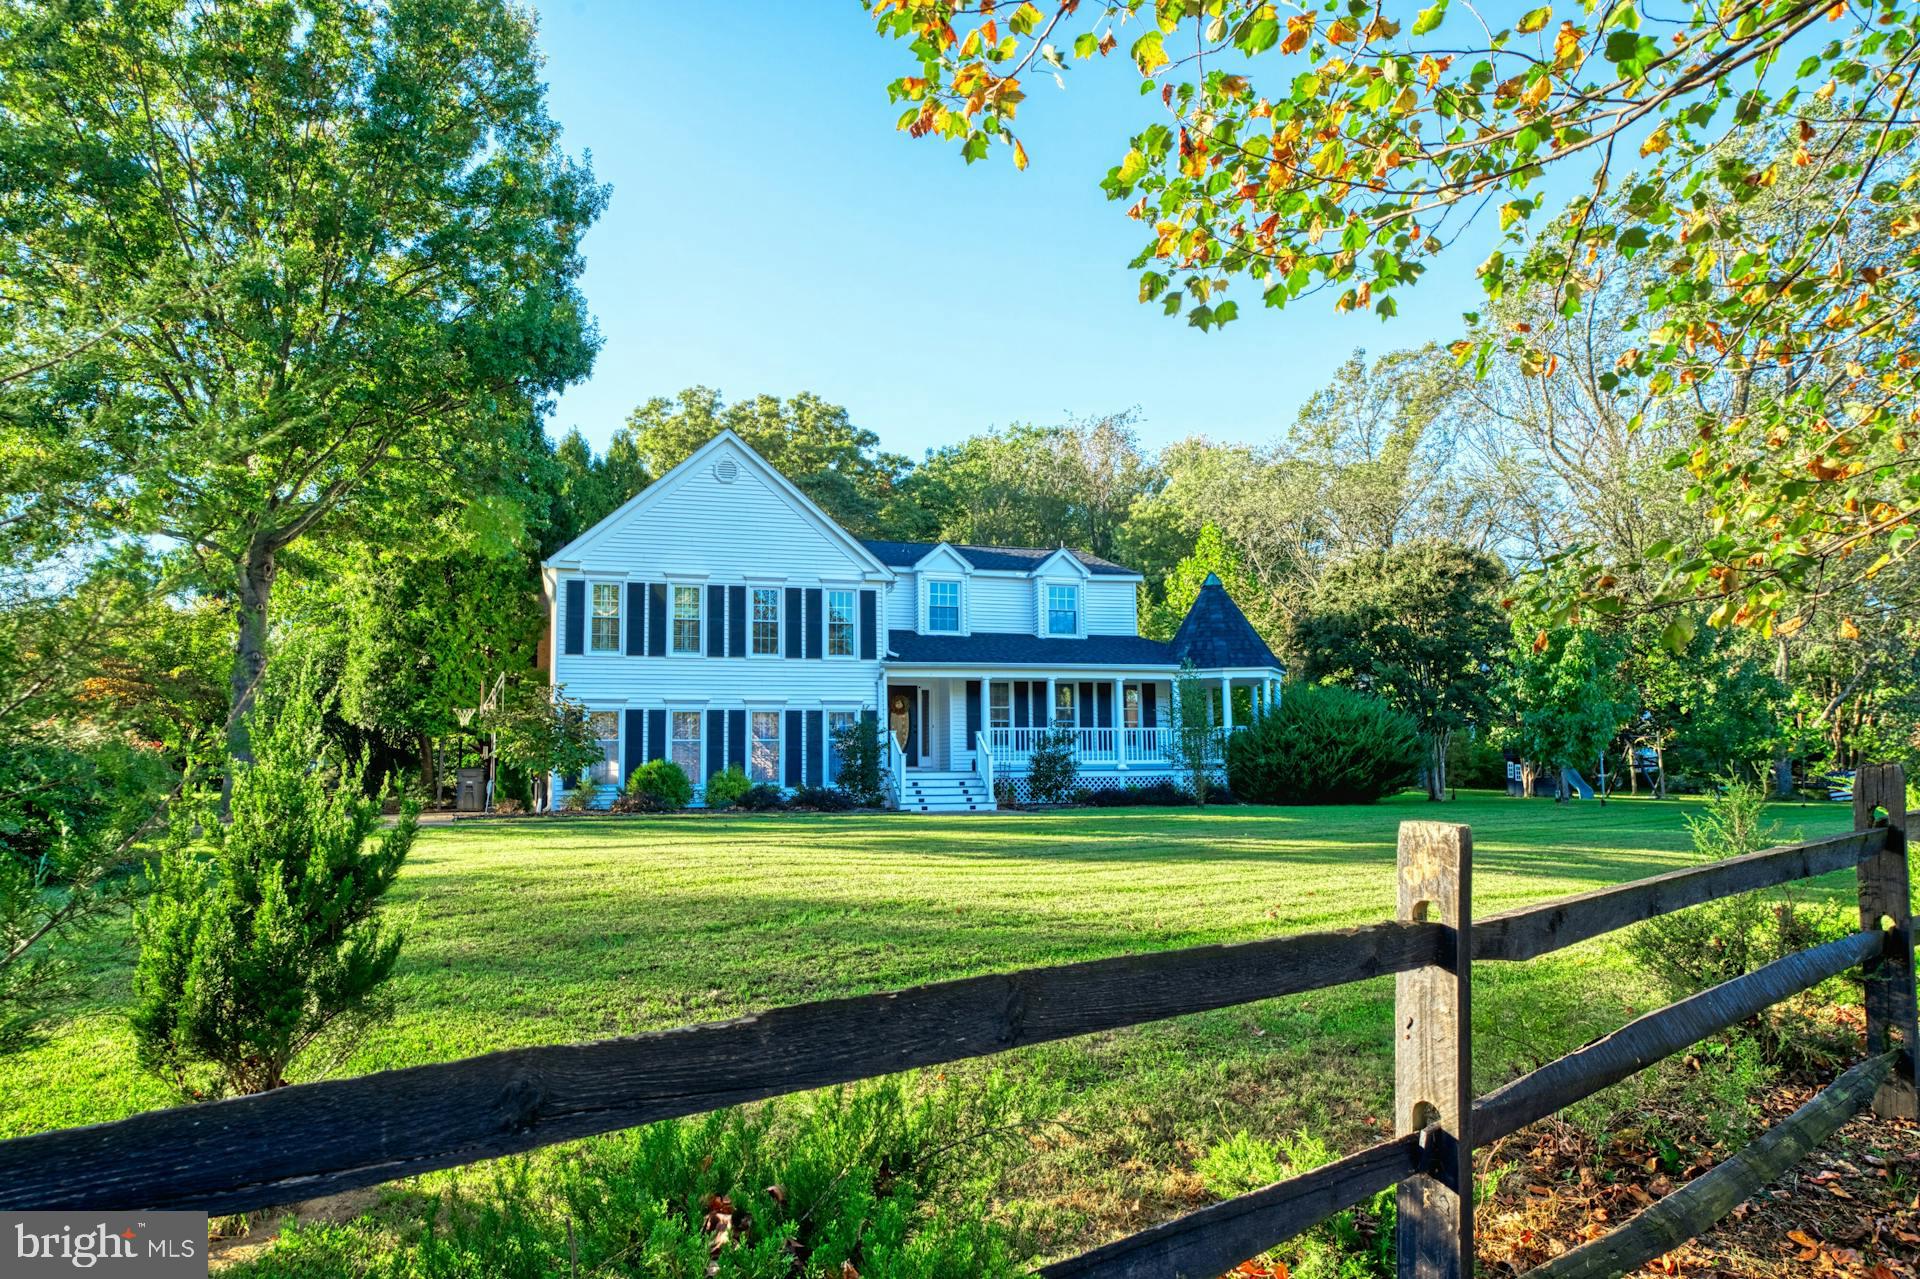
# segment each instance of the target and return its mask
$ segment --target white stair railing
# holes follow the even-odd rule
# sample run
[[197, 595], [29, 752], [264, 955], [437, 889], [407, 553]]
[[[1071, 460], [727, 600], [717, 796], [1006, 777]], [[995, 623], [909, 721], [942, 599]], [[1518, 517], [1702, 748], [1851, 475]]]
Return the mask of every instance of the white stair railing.
[[989, 803], [997, 808], [997, 797], [995, 793], [994, 763], [988, 735], [984, 730], [976, 734], [974, 757], [974, 771], [981, 781], [986, 799]]

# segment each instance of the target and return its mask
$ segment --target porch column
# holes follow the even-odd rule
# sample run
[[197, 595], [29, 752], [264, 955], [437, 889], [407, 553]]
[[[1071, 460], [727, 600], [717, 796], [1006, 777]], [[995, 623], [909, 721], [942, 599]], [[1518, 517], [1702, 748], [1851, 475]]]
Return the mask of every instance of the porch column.
[[1125, 733], [1124, 692], [1124, 681], [1120, 678], [1115, 678], [1111, 681], [1112, 687], [1112, 724], [1115, 735], [1115, 756], [1117, 768], [1124, 770], [1127, 766], [1127, 755]]
[[1043, 727], [1050, 732], [1055, 727], [1057, 714], [1056, 709], [1056, 700], [1055, 679], [1050, 676], [1046, 681], [1045, 706], [1043, 714]]
[[1230, 734], [1233, 729], [1233, 710], [1231, 702], [1231, 677], [1223, 674], [1221, 678], [1222, 706], [1222, 732]]

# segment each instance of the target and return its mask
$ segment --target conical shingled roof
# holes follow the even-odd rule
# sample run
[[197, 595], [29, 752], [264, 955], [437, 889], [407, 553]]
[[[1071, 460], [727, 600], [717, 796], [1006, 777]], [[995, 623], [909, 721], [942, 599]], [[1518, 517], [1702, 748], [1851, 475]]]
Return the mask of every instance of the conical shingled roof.
[[1190, 662], [1195, 668], [1206, 670], [1229, 668], [1285, 668], [1241, 612], [1216, 575], [1210, 572], [1170, 646], [1175, 662]]

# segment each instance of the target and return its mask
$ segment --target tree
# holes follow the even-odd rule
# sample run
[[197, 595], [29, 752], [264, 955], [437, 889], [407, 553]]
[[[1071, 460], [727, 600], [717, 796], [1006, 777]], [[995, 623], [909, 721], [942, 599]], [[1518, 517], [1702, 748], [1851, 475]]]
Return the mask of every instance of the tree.
[[585, 704], [564, 697], [564, 689], [553, 689], [534, 678], [523, 677], [509, 682], [496, 709], [476, 721], [475, 729], [497, 735], [497, 748], [500, 764], [525, 774], [531, 780], [536, 810], [546, 808], [549, 776], [577, 777], [603, 757]]
[[1204, 807], [1225, 759], [1223, 732], [1215, 723], [1211, 711], [1212, 690], [1200, 680], [1191, 663], [1184, 663], [1173, 682], [1173, 718], [1175, 758], [1187, 776], [1189, 790], [1197, 807]]
[[[1585, 768], [1602, 755], [1633, 711], [1631, 694], [1619, 678], [1619, 643], [1588, 628], [1539, 629], [1534, 619], [1516, 616], [1506, 691], [1508, 717], [1496, 735], [1531, 767], [1526, 778], [1526, 794], [1532, 795], [1533, 768], [1543, 765], [1559, 780], [1567, 769]], [[1558, 802], [1565, 802], [1567, 787], [1562, 783], [1555, 788]]]
[[566, 157], [546, 108], [532, 18], [500, 0], [350, 0], [316, 8], [288, 4], [104, 6], [75, 2], [0, 12], [0, 162], [23, 177], [0, 234], [10, 271], [0, 329], [0, 418], [41, 442], [48, 467], [22, 478], [39, 507], [75, 511], [73, 494], [91, 485], [106, 496], [77, 532], [108, 538], [161, 537], [180, 547], [204, 588], [227, 599], [236, 618], [227, 731], [232, 756], [247, 759], [247, 714], [266, 663], [272, 590], [286, 551], [314, 532], [404, 538], [421, 498], [466, 491], [539, 449], [539, 401], [588, 371], [596, 341], [577, 290], [580, 239], [605, 200], [585, 166]]
[[[1680, 653], [1642, 626], [1633, 637], [1624, 662], [1622, 676], [1636, 692], [1638, 711], [1622, 734], [1630, 750], [1638, 748], [1654, 752], [1656, 795], [1666, 797], [1671, 763], [1675, 757], [1698, 778], [1720, 777], [1762, 763], [1779, 741], [1785, 690], [1744, 642], [1722, 631], [1700, 626]], [[1629, 754], [1630, 785], [1634, 766]]]
[[[1736, 11], [1698, 0], [1661, 10], [1647, 3], [1528, 9], [1503, 30], [1436, 0], [1405, 22], [1355, 0], [1284, 12], [1261, 0], [1020, 4], [1011, 10], [946, 1], [866, 0], [876, 30], [910, 44], [913, 71], [888, 85], [902, 131], [955, 143], [969, 163], [1003, 143], [1020, 169], [1028, 154], [1013, 130], [1030, 78], [1112, 55], [1131, 19], [1126, 58], [1168, 113], [1136, 135], [1102, 187], [1150, 232], [1136, 261], [1139, 299], [1204, 330], [1234, 321], [1245, 293], [1274, 308], [1322, 292], [1341, 310], [1392, 315], [1438, 254], [1475, 241], [1488, 252], [1477, 272], [1490, 300], [1525, 290], [1550, 301], [1553, 326], [1584, 326], [1593, 279], [1638, 256], [1658, 265], [1637, 296], [1635, 327], [1644, 339], [1598, 384], [1604, 392], [1643, 386], [1698, 430], [1685, 460], [1713, 532], [1647, 552], [1674, 571], [1662, 596], [1715, 595], [1717, 623], [1764, 626], [1820, 576], [1907, 554], [1920, 508], [1920, 473], [1903, 463], [1920, 377], [1904, 335], [1920, 289], [1920, 222], [1908, 191], [1916, 148], [1909, 68], [1920, 12], [1891, 0], [1850, 9], [1802, 0], [1761, 0]], [[1480, 371], [1502, 359], [1526, 378], [1552, 379], [1559, 365], [1533, 326], [1476, 334], [1456, 351]], [[1581, 596], [1608, 597], [1619, 578], [1581, 567], [1557, 597], [1556, 620], [1567, 620]], [[1825, 182], [1834, 196], [1798, 218], [1771, 217], [1782, 190]], [[1541, 191], [1555, 177], [1571, 195], [1559, 203]]]
[[885, 536], [893, 518], [894, 490], [912, 466], [906, 457], [879, 451], [879, 436], [854, 424], [847, 409], [804, 391], [785, 400], [765, 394], [727, 405], [716, 390], [695, 386], [670, 399], [655, 396], [635, 409], [626, 420], [634, 460], [653, 475], [664, 474], [723, 429], [732, 429], [837, 522], [857, 536]]
[[1214, 574], [1264, 638], [1277, 637], [1281, 625], [1264, 591], [1253, 581], [1217, 526], [1204, 524], [1189, 556], [1181, 560], [1163, 580], [1159, 600], [1143, 611], [1141, 633], [1163, 640], [1171, 640], [1190, 610], [1208, 576]]
[[189, 1092], [205, 1083], [218, 1090], [249, 1094], [281, 1087], [294, 1060], [323, 1036], [349, 1034], [391, 1011], [382, 989], [398, 958], [401, 936], [383, 920], [379, 908], [411, 848], [416, 829], [414, 807], [404, 807], [398, 824], [383, 828], [379, 803], [363, 796], [357, 763], [322, 768], [321, 704], [304, 672], [287, 687], [255, 738], [255, 760], [233, 768], [229, 824], [218, 821], [210, 788], [186, 797], [212, 850], [207, 857], [196, 844], [193, 822], [175, 821], [165, 850], [152, 871], [156, 889], [134, 916], [140, 947], [134, 978], [133, 1025], [141, 1064]]
[[1450, 543], [1423, 541], [1354, 556], [1329, 570], [1305, 611], [1294, 619], [1287, 646], [1299, 679], [1345, 683], [1377, 694], [1414, 717], [1427, 744], [1424, 772], [1429, 799], [1445, 800], [1447, 749], [1456, 730], [1489, 721], [1495, 671], [1508, 637], [1508, 626], [1499, 609], [1499, 593], [1508, 579], [1503, 564], [1488, 554]]

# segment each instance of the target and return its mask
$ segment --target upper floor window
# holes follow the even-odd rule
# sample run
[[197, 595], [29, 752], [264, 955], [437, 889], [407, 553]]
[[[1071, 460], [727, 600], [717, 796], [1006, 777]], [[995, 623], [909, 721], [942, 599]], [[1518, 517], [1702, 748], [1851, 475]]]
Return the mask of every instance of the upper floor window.
[[594, 652], [618, 652], [620, 648], [620, 583], [592, 583], [592, 598], [590, 637], [590, 650]]
[[852, 590], [839, 589], [827, 591], [827, 656], [853, 656], [855, 652], [855, 629], [856, 592]]
[[940, 633], [957, 633], [960, 629], [960, 583], [953, 581], [932, 580], [928, 582], [928, 631]]
[[779, 656], [780, 651], [780, 613], [781, 591], [776, 588], [755, 588], [752, 592], [751, 654]]
[[701, 650], [701, 589], [697, 586], [676, 585], [672, 589], [671, 651], [677, 655], [698, 655]]
[[1011, 728], [1011, 685], [1004, 682], [990, 682], [990, 691], [989, 726], [993, 728]]
[[1047, 634], [1052, 635], [1076, 635], [1079, 631], [1079, 588], [1075, 585], [1048, 585], [1047, 590]]

